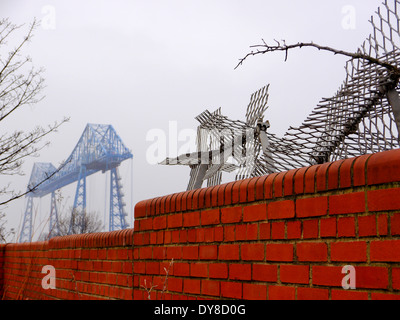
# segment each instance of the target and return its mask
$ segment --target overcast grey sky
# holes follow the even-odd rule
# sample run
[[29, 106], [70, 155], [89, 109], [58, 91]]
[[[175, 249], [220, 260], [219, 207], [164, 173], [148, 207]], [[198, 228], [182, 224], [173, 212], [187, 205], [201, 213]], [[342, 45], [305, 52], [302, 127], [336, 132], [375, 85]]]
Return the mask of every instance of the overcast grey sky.
[[[146, 151], [153, 142], [145, 140], [147, 133], [153, 129], [162, 129], [168, 137], [169, 121], [177, 121], [178, 131], [197, 128], [194, 117], [206, 109], [213, 110], [221, 106], [223, 114], [243, 121], [251, 93], [270, 83], [269, 108], [266, 115], [271, 124], [270, 132], [282, 135], [290, 125], [299, 125], [321, 98], [333, 95], [344, 80], [345, 58], [307, 48], [290, 52], [288, 61], [284, 63], [284, 54], [279, 53], [251, 58], [241, 67], [234, 70], [239, 58], [249, 52], [249, 46], [260, 43], [262, 38], [268, 42], [283, 38], [287, 42], [310, 41], [354, 52], [371, 32], [368, 20], [380, 4], [380, 0], [288, 0], [284, 1], [254, 0], [247, 1], [229, 0], [186, 0], [80, 1], [0, 0], [0, 18], [9, 17], [13, 23], [29, 23], [35, 17], [47, 23], [37, 30], [32, 42], [24, 49], [32, 58], [35, 66], [45, 68], [46, 87], [44, 100], [33, 107], [18, 111], [1, 129], [1, 133], [18, 128], [33, 128], [36, 124], [46, 125], [67, 116], [72, 119], [49, 138], [51, 145], [40, 153], [40, 157], [27, 160], [24, 165], [25, 177], [1, 177], [0, 183], [11, 182], [15, 190], [25, 189], [34, 162], [51, 162], [57, 166], [70, 155], [87, 123], [112, 124], [134, 156], [133, 163], [127, 161], [121, 167], [129, 215], [137, 201], [186, 190], [190, 168], [152, 165], [146, 161]], [[97, 174], [88, 180], [88, 208], [104, 210], [105, 175]], [[6, 208], [9, 227], [18, 228], [26, 204], [22, 198]], [[34, 203], [39, 213], [37, 221], [47, 218], [51, 203], [47, 197]], [[346, 28], [347, 14], [343, 10], [350, 7], [355, 10], [354, 28]], [[75, 184], [63, 191], [72, 206]], [[178, 141], [178, 147], [186, 142]]]

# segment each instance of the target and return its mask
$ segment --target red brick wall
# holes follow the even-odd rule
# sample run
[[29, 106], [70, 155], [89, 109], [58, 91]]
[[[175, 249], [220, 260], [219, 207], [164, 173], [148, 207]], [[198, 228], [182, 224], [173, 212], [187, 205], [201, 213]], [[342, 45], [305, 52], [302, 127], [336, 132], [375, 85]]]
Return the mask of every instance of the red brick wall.
[[[181, 193], [144, 201], [136, 204], [134, 230], [55, 238], [47, 242], [24, 244], [0, 245], [0, 294], [6, 299], [147, 299], [149, 293], [151, 299], [194, 299], [198, 298], [237, 299], [400, 299], [400, 150], [385, 152], [231, 183], [219, 186]], [[356, 290], [343, 290], [342, 285], [342, 266], [353, 265], [356, 271]], [[56, 271], [56, 289], [43, 290], [41, 268], [45, 265], [53, 265]]]

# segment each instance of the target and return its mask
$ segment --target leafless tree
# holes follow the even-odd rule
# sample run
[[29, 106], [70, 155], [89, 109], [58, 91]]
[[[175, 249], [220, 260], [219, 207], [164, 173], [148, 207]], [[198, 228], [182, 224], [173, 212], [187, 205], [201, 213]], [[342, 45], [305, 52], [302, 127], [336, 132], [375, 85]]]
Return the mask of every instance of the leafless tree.
[[[43, 91], [44, 87], [43, 68], [35, 68], [30, 57], [24, 54], [25, 47], [30, 42], [39, 23], [36, 19], [27, 27], [27, 31], [22, 30], [26, 28], [26, 24], [18, 25], [14, 24], [8, 18], [0, 19], [0, 125], [3, 124], [0, 134], [0, 175], [6, 176], [23, 175], [22, 166], [26, 157], [37, 156], [39, 151], [49, 144], [45, 137], [59, 128], [61, 124], [69, 120], [65, 118], [46, 127], [37, 126], [27, 132], [24, 128], [25, 124], [13, 132], [8, 132], [5, 128], [8, 119], [19, 110], [25, 107], [39, 103], [44, 98]], [[18, 191], [12, 190], [11, 181], [0, 187], [0, 206], [4, 206], [10, 202], [22, 197], [42, 183], [42, 181], [28, 190]], [[12, 230], [6, 233], [4, 214], [0, 212], [0, 241], [4, 241]], [[23, 34], [19, 41], [20, 32]]]
[[235, 69], [239, 67], [248, 57], [257, 55], [261, 55], [273, 52], [285, 52], [285, 62], [288, 58], [288, 51], [295, 49], [299, 49], [308, 47], [317, 49], [320, 51], [325, 51], [333, 53], [335, 55], [340, 55], [348, 57], [354, 59], [359, 59], [364, 60], [372, 64], [376, 64], [386, 68], [396, 76], [400, 76], [400, 69], [394, 65], [373, 57], [364, 53], [360, 49], [354, 53], [346, 51], [333, 48], [328, 46], [324, 46], [311, 42], [300, 42], [293, 44], [288, 45], [285, 40], [280, 41], [274, 40], [276, 44], [272, 45], [266, 43], [264, 39], [262, 39], [262, 44], [250, 46], [251, 49], [255, 49], [245, 55], [243, 58], [239, 59], [239, 62], [235, 68]]
[[63, 224], [66, 226], [60, 227], [61, 231], [60, 232], [61, 235], [67, 235], [70, 227], [71, 227], [71, 233], [74, 234], [92, 233], [99, 232], [103, 229], [103, 225], [101, 220], [100, 220], [96, 211], [89, 212], [85, 211], [83, 214], [79, 213], [75, 210], [71, 210], [68, 212], [72, 212], [72, 220], [70, 215], [68, 215], [68, 222]]
[[[71, 219], [71, 211], [73, 216], [77, 214], [75, 212], [71, 207], [67, 210], [63, 210], [59, 215], [58, 219], [58, 223], [59, 223], [57, 232], [52, 232], [51, 237], [58, 236], [64, 236], [69, 234], [69, 230], [71, 221], [72, 220], [72, 234], [77, 234], [92, 233], [101, 232], [103, 228], [103, 223], [100, 219], [98, 213], [94, 211], [86, 212], [83, 216], [83, 223], [78, 225], [74, 219]], [[50, 238], [48, 233], [42, 233], [39, 238], [40, 241], [48, 240]]]
[[0, 243], [5, 243], [8, 241], [9, 237], [11, 237], [15, 235], [15, 229], [11, 228], [12, 229], [7, 229], [6, 226], [5, 214], [1, 212], [0, 213]]
[[[44, 99], [43, 91], [44, 87], [43, 68], [36, 69], [32, 64], [30, 56], [23, 56], [23, 50], [27, 43], [31, 41], [35, 30], [39, 25], [38, 21], [34, 20], [29, 26], [27, 31], [20, 41], [15, 41], [13, 36], [18, 34], [18, 30], [26, 26], [24, 25], [15, 25], [8, 18], [0, 20], [0, 124], [5, 122], [15, 111], [21, 109], [26, 106], [36, 104]], [[41, 149], [48, 145], [48, 141], [43, 141], [45, 137], [59, 128], [62, 123], [69, 120], [65, 118], [46, 127], [36, 126], [32, 131], [24, 131], [23, 126], [19, 129], [11, 133], [0, 129], [0, 175], [23, 175], [22, 168], [25, 159], [30, 156], [36, 156]], [[6, 196], [5, 200], [0, 201], [1, 206], [25, 195], [27, 191], [19, 192], [14, 192], [10, 184], [0, 187], [0, 196]], [[9, 46], [9, 41], [16, 42], [15, 47]]]

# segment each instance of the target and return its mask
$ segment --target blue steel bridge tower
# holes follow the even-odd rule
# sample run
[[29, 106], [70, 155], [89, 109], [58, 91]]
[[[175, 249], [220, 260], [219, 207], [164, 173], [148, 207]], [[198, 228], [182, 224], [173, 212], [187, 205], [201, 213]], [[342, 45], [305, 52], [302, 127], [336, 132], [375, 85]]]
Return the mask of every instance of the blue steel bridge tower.
[[22, 226], [18, 242], [28, 242], [32, 240], [33, 216], [33, 198], [40, 198], [51, 193], [51, 204], [49, 222], [49, 237], [57, 235], [59, 230], [57, 206], [55, 192], [59, 189], [77, 181], [77, 185], [68, 234], [82, 233], [85, 228], [86, 200], [86, 178], [94, 173], [110, 171], [110, 194], [109, 231], [125, 229], [129, 227], [127, 222], [121, 180], [118, 169], [119, 165], [124, 161], [133, 157], [132, 153], [128, 150], [112, 126], [99, 124], [88, 124], [69, 158], [57, 168], [50, 163], [35, 163], [33, 167], [27, 190], [27, 203]]

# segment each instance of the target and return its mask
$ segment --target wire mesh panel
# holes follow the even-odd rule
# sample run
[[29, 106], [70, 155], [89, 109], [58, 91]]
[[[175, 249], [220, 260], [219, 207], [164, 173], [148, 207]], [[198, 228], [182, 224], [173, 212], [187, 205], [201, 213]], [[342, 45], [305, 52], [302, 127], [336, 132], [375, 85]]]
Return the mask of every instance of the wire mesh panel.
[[[232, 159], [236, 170], [236, 180], [317, 164], [393, 149], [399, 147], [400, 119], [400, 107], [399, 88], [400, 71], [399, 67], [400, 57], [400, 22], [398, 12], [400, 2], [396, 0], [386, 0], [371, 19], [372, 32], [352, 57], [345, 65], [346, 75], [344, 82], [332, 97], [323, 98], [299, 127], [290, 127], [283, 137], [279, 137], [268, 131], [269, 123], [264, 121], [264, 114], [267, 109], [269, 84], [252, 95], [246, 113], [246, 121], [232, 120], [222, 115], [220, 109], [212, 113], [207, 110], [195, 118], [199, 121], [198, 152], [207, 152], [207, 168], [204, 161], [195, 160], [195, 154], [190, 156], [192, 169], [198, 174], [203, 164], [202, 178], [208, 178], [208, 185], [218, 184], [221, 180], [221, 173], [227, 164], [227, 159]], [[200, 187], [199, 176], [192, 173], [188, 189]], [[276, 50], [287, 51], [289, 46], [267, 46], [266, 53]], [[187, 165], [187, 163], [175, 159], [173, 163]], [[161, 164], [169, 164], [168, 158]]]

